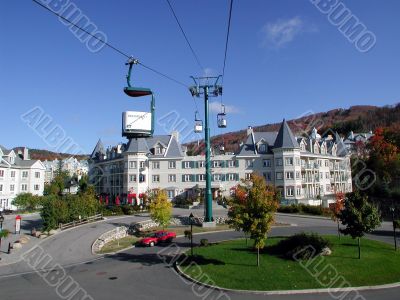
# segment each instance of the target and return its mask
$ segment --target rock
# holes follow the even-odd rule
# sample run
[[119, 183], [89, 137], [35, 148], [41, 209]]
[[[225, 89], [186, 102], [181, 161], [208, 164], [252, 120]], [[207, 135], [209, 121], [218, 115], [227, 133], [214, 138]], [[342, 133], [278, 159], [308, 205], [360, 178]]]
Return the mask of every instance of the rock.
[[25, 236], [22, 236], [19, 241], [21, 244], [25, 244], [29, 242], [29, 237]]
[[49, 235], [53, 235], [57, 233], [57, 232], [58, 231], [53, 229], [49, 231]]
[[332, 254], [332, 250], [328, 247], [324, 247], [326, 248], [323, 248], [320, 254], [322, 256], [330, 256]]
[[34, 237], [35, 237], [39, 238], [42, 233], [40, 232], [42, 231], [37, 231], [34, 233]]
[[49, 236], [43, 233], [41, 234], [40, 234], [39, 238], [42, 239], [46, 238]]
[[13, 243], [12, 248], [15, 249], [21, 249], [22, 248], [22, 244], [18, 241], [17, 241]]

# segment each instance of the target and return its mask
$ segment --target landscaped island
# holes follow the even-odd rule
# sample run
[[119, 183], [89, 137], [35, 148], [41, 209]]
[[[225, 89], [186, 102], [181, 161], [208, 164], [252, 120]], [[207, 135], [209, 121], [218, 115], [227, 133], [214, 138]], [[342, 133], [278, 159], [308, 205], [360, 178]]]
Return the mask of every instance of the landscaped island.
[[190, 264], [190, 258], [180, 266], [181, 271], [196, 280], [226, 288], [246, 290], [261, 290], [265, 291], [278, 290], [311, 289], [340, 287], [346, 281], [352, 286], [367, 286], [398, 282], [400, 281], [400, 253], [396, 253], [391, 245], [376, 241], [364, 239], [362, 241], [362, 259], [358, 259], [357, 241], [347, 237], [343, 237], [339, 240], [337, 236], [324, 236], [330, 243], [332, 254], [328, 256], [319, 256], [310, 260], [297, 261], [276, 254], [273, 247], [283, 238], [267, 238], [266, 246], [261, 253], [261, 262], [260, 267], [256, 268], [256, 260], [257, 252], [252, 250], [252, 243], [246, 244], [245, 240], [236, 240], [205, 247], [196, 248], [194, 259], [198, 264]]

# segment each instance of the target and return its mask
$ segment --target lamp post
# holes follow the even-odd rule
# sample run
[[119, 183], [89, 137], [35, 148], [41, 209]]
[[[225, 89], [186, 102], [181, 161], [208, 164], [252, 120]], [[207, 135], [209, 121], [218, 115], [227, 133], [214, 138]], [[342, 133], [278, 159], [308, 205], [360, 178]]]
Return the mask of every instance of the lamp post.
[[397, 246], [396, 231], [395, 214], [395, 208], [393, 204], [391, 208], [390, 209], [390, 210], [392, 214], [393, 231], [394, 243], [395, 247], [395, 251], [397, 251]]
[[191, 257], [193, 257], [193, 222], [194, 216], [192, 212], [189, 217], [190, 221], [191, 234], [190, 234], [191, 250]]
[[4, 217], [2, 213], [0, 211], [0, 232], [3, 228]]

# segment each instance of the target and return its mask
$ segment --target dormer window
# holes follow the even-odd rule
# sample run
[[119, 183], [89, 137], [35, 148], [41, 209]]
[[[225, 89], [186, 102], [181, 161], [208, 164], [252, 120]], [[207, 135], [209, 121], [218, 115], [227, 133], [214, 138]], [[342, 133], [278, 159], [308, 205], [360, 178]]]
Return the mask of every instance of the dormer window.
[[314, 153], [319, 153], [318, 148], [318, 144], [314, 144]]
[[259, 144], [258, 148], [258, 152], [261, 153], [266, 153], [267, 151], [267, 144], [263, 143], [261, 144]]
[[162, 145], [158, 143], [155, 147], [154, 150], [154, 154], [157, 155], [163, 155], [165, 151], [165, 149]]

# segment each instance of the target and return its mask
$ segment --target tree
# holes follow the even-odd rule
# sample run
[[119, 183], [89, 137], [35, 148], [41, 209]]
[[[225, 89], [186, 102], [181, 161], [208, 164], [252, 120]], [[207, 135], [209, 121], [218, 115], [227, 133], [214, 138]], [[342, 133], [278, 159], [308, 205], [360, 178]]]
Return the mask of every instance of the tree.
[[361, 249], [360, 240], [366, 233], [370, 233], [372, 231], [381, 224], [380, 218], [380, 214], [377, 207], [368, 201], [368, 195], [363, 195], [358, 191], [347, 194], [344, 203], [344, 208], [340, 211], [339, 217], [342, 223], [346, 228], [340, 230], [343, 234], [350, 235], [353, 239], [358, 238], [358, 246], [359, 260], [361, 257]]
[[41, 210], [41, 217], [43, 221], [43, 226], [44, 230], [49, 231], [49, 230], [57, 228], [60, 223], [64, 223], [68, 222], [70, 217], [68, 208], [67, 203], [63, 200], [56, 196], [52, 195], [50, 196], [46, 196]]
[[345, 195], [343, 192], [336, 192], [335, 195], [335, 203], [331, 204], [330, 207], [332, 214], [332, 220], [336, 222], [337, 222], [337, 227], [339, 240], [340, 238], [340, 214], [344, 207], [344, 203]]
[[19, 193], [16, 198], [13, 199], [12, 204], [12, 205], [16, 206], [20, 209], [29, 211], [33, 211], [37, 209], [41, 204], [42, 199], [41, 197], [36, 195], [32, 195], [31, 193]]
[[254, 246], [257, 250], [257, 266], [260, 266], [260, 249], [264, 248], [268, 232], [269, 232], [274, 221], [274, 214], [278, 207], [278, 194], [275, 188], [271, 185], [267, 185], [263, 177], [257, 174], [252, 174], [250, 180], [242, 180], [242, 184], [238, 185], [236, 192], [230, 201], [230, 208], [228, 212], [228, 224], [237, 230], [242, 230], [245, 232], [250, 234], [250, 238], [254, 240]]
[[170, 201], [168, 201], [168, 199], [167, 194], [165, 190], [155, 190], [152, 195], [150, 199], [150, 207], [149, 205], [151, 219], [161, 225], [163, 229], [168, 225], [171, 218], [172, 212], [172, 205]]

